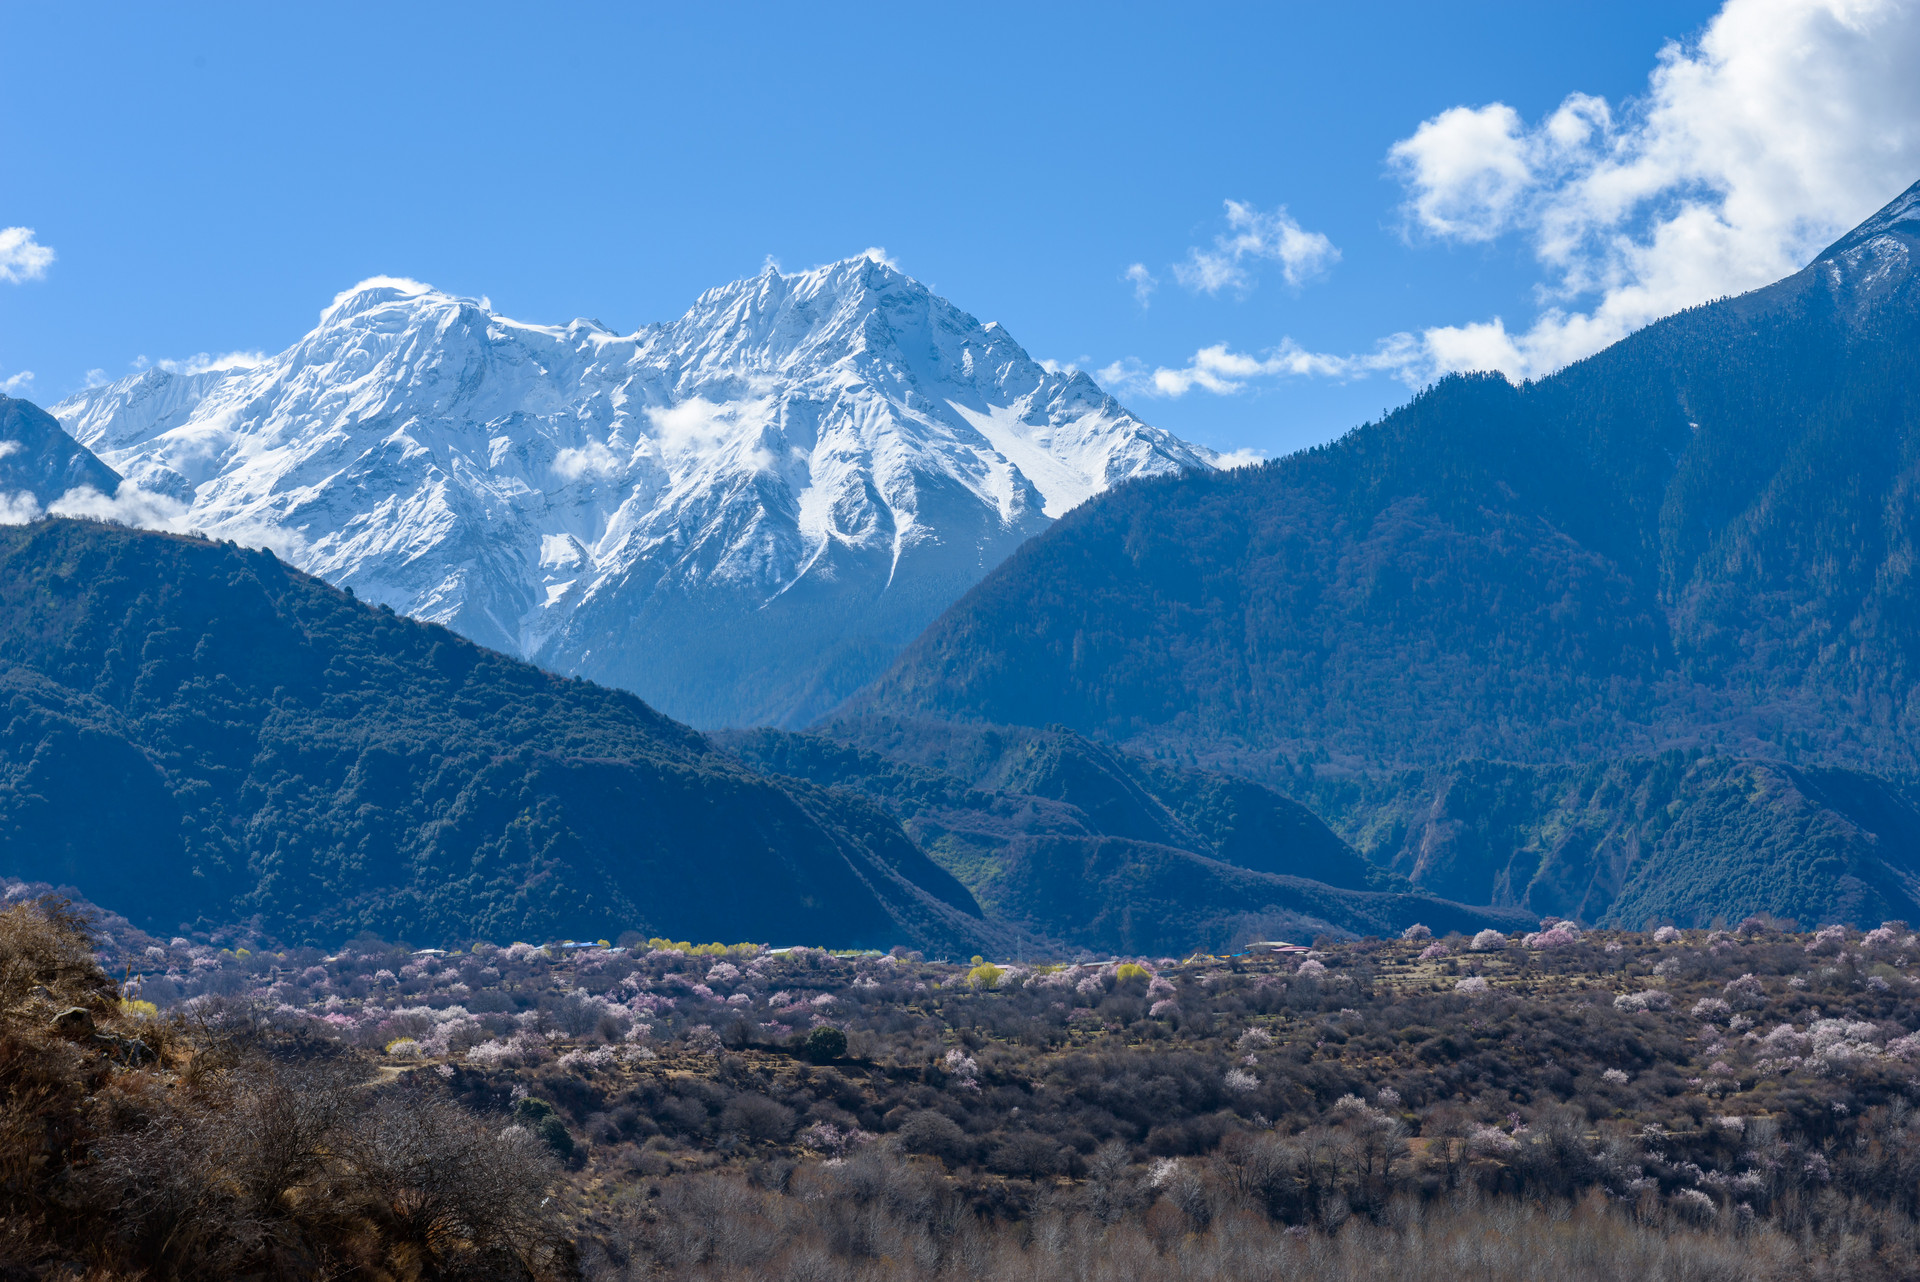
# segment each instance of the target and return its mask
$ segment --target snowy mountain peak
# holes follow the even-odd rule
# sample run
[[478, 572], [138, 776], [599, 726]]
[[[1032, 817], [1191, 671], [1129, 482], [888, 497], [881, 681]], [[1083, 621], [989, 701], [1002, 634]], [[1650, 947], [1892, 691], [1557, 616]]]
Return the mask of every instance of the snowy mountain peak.
[[375, 276], [364, 280], [336, 295], [330, 304], [320, 314], [320, 323], [323, 327], [352, 317], [371, 308], [430, 295], [445, 296], [424, 283], [401, 277]]
[[584, 317], [558, 327], [513, 321], [484, 304], [399, 277], [373, 277], [336, 296], [312, 332], [261, 364], [184, 374], [152, 369], [54, 406], [66, 429], [128, 478], [190, 504], [191, 523], [210, 532], [273, 529], [309, 570], [401, 611], [447, 624], [489, 645], [636, 690], [667, 711], [702, 724], [799, 723], [825, 711], [875, 672], [935, 615], [1049, 520], [1120, 479], [1211, 466], [1212, 454], [1139, 421], [1083, 374], [1041, 367], [1000, 326], [983, 324], [888, 264], [868, 254], [789, 275], [775, 269], [704, 292], [681, 318], [621, 336]]

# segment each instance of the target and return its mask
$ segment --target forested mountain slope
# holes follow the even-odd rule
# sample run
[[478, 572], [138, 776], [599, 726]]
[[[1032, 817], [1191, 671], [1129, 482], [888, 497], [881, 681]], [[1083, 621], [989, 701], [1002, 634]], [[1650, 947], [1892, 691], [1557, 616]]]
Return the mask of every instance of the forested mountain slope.
[[1415, 890], [1405, 879], [1370, 865], [1303, 806], [1258, 784], [1204, 772], [1169, 768], [1118, 752], [1068, 732], [874, 721], [836, 724], [820, 734], [793, 734], [767, 729], [726, 733], [717, 740], [760, 769], [862, 794], [895, 815], [926, 852], [970, 889], [992, 918], [1070, 947], [1104, 953], [1183, 954], [1197, 947], [1226, 952], [1260, 938], [1310, 940], [1326, 934], [1394, 934], [1417, 922], [1435, 930], [1532, 927], [1538, 913], [1473, 907]]
[[58, 420], [30, 402], [0, 395], [0, 501], [18, 505], [21, 494], [28, 495], [42, 507], [76, 488], [89, 487], [104, 494], [114, 494], [122, 478], [64, 431]]
[[552, 675], [333, 589], [257, 550], [72, 520], [0, 527], [0, 872], [71, 885], [156, 931], [250, 919], [283, 940], [337, 941], [365, 929], [409, 940], [616, 935], [627, 929], [679, 937], [918, 947], [960, 957], [1003, 940], [962, 886], [925, 858], [891, 819], [864, 801], [753, 773], [631, 695]]
[[1920, 799], [1911, 787], [1864, 773], [1837, 769], [1799, 769], [1780, 762], [1676, 750], [1652, 756], [1617, 758], [1581, 765], [1533, 765], [1472, 761], [1373, 776], [1320, 777], [1298, 770], [1290, 782], [1294, 795], [1328, 819], [1369, 858], [1429, 893], [1469, 902], [1517, 905], [1538, 913], [1621, 927], [1671, 923], [1700, 926], [1762, 914], [1807, 925], [1920, 919]]
[[1920, 766], [1920, 594], [1915, 495], [1920, 494], [1920, 184], [1791, 279], [1667, 319], [1552, 377], [1516, 388], [1497, 376], [1454, 377], [1333, 444], [1254, 469], [1128, 484], [1091, 502], [1024, 547], [923, 634], [850, 711], [1068, 727], [1156, 751], [1175, 751], [1256, 775], [1301, 757], [1353, 771], [1430, 766], [1473, 757], [1552, 764], [1686, 746], [1716, 746], [1759, 757], [1900, 773]]

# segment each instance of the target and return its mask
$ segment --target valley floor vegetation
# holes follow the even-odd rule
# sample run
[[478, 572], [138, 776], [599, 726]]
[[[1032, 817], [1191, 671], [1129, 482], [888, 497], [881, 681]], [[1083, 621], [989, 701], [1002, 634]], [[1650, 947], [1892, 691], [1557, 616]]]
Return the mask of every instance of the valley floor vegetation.
[[1763, 919], [1716, 931], [1595, 932], [1551, 921], [1535, 932], [1325, 943], [1294, 953], [1008, 963], [654, 940], [416, 950], [362, 938], [335, 952], [244, 947], [239, 937], [150, 940], [107, 915], [92, 921], [16, 886], [0, 921], [8, 1114], [0, 1122], [8, 1276], [38, 1276], [52, 1262], [101, 1278], [235, 1276], [800, 1279], [1315, 1278], [1902, 1278], [1920, 1275], [1920, 940], [1902, 924], [1800, 933]]

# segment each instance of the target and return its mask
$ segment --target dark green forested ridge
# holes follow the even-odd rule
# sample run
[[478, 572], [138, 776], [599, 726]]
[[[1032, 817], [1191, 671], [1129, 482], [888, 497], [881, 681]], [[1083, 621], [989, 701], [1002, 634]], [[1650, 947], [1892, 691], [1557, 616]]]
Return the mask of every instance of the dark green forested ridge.
[[1253, 469], [1124, 486], [1082, 506], [1014, 556], [928, 630], [850, 711], [1048, 725], [1211, 760], [1314, 757], [1346, 769], [1420, 768], [1473, 757], [1553, 764], [1694, 745], [1754, 756], [1891, 773], [1920, 769], [1920, 553], [1914, 519], [1920, 476], [1920, 235], [1910, 223], [1881, 220], [1782, 283], [1671, 317], [1554, 376], [1516, 388], [1497, 376], [1453, 377], [1338, 442]]
[[1373, 859], [1430, 893], [1464, 901], [1519, 905], [1536, 913], [1604, 923], [1703, 926], [1758, 914], [1810, 924], [1920, 918], [1920, 798], [1905, 785], [1852, 770], [1795, 768], [1780, 762], [1704, 754], [1696, 750], [1561, 766], [1470, 761], [1368, 777], [1295, 775], [1290, 788]]
[[[929, 854], [963, 881], [990, 911], [1092, 946], [1088, 922], [1111, 933], [1121, 916], [1100, 906], [1133, 904], [1136, 916], [1216, 945], [1264, 933], [1306, 938], [1321, 930], [1375, 932], [1388, 928], [1400, 906], [1429, 922], [1468, 903], [1617, 926], [1706, 925], [1758, 915], [1810, 923], [1920, 919], [1920, 791], [1870, 774], [1689, 750], [1568, 765], [1530, 765], [1474, 760], [1375, 774], [1316, 772], [1311, 762], [1267, 770], [1261, 782], [1146, 759], [1064, 730], [888, 718], [836, 722], [809, 736], [759, 730], [722, 735], [722, 743], [759, 768], [861, 793], [891, 811]], [[1215, 862], [1252, 873], [1322, 882], [1309, 896], [1278, 882], [1210, 866]], [[1408, 891], [1427, 898], [1427, 908], [1393, 898]], [[1131, 946], [1109, 933], [1097, 945], [1122, 950]]]
[[866, 795], [898, 818], [924, 850], [968, 887], [992, 917], [1077, 951], [1174, 954], [1198, 947], [1229, 951], [1255, 939], [1396, 933], [1416, 921], [1443, 929], [1511, 928], [1538, 918], [1524, 909], [1482, 910], [1419, 891], [1403, 878], [1371, 865], [1300, 804], [1254, 782], [1148, 762], [1060, 729], [990, 728], [879, 720], [835, 725], [828, 734], [799, 735], [764, 729], [720, 735], [717, 740], [760, 769]]
[[860, 798], [752, 773], [631, 695], [553, 676], [429, 626], [365, 605], [258, 550], [84, 522], [48, 521], [0, 530], [0, 871], [69, 885], [155, 929], [247, 919], [285, 940], [339, 940], [364, 929], [413, 940], [651, 934], [923, 947], [961, 956], [1001, 939], [966, 890], [924, 856], [889, 817]]

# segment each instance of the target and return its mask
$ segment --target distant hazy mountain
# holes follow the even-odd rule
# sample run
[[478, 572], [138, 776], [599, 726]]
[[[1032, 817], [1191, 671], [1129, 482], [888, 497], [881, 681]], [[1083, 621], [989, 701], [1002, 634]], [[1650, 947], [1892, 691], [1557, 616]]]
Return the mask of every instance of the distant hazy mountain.
[[337, 942], [363, 929], [417, 942], [610, 937], [629, 929], [683, 939], [919, 947], [958, 957], [1006, 944], [965, 889], [923, 855], [892, 820], [860, 798], [755, 774], [631, 695], [552, 675], [352, 597], [284, 566], [267, 552], [102, 524], [54, 521], [0, 529], [0, 872], [67, 885], [157, 931], [252, 920], [280, 939]]
[[109, 496], [119, 488], [121, 477], [65, 432], [57, 420], [31, 402], [0, 396], [0, 502], [17, 499], [20, 494], [29, 494], [42, 508], [76, 488], [91, 488]]
[[1209, 467], [1211, 454], [1140, 422], [1083, 374], [1040, 366], [999, 325], [982, 324], [890, 267], [863, 257], [788, 276], [773, 270], [708, 292], [679, 320], [619, 336], [586, 319], [563, 326], [531, 326], [413, 282], [376, 278], [340, 295], [299, 343], [255, 366], [186, 374], [153, 369], [54, 406], [71, 433], [127, 476], [190, 505], [190, 525], [216, 535], [274, 530], [301, 567], [376, 602], [551, 668], [634, 690], [669, 714], [702, 725], [807, 722], [880, 671], [913, 636], [1025, 539], [1115, 481]]
[[1068, 726], [1141, 746], [1175, 748], [1256, 777], [1306, 762], [1339, 772], [1430, 765], [1471, 757], [1555, 763], [1683, 745], [1886, 772], [1920, 769], [1920, 184], [1797, 274], [1761, 291], [1686, 311], [1545, 380], [1516, 388], [1497, 376], [1451, 377], [1404, 408], [1329, 445], [1257, 468], [1127, 487], [1089, 503], [1017, 554], [934, 624], [850, 710]]

